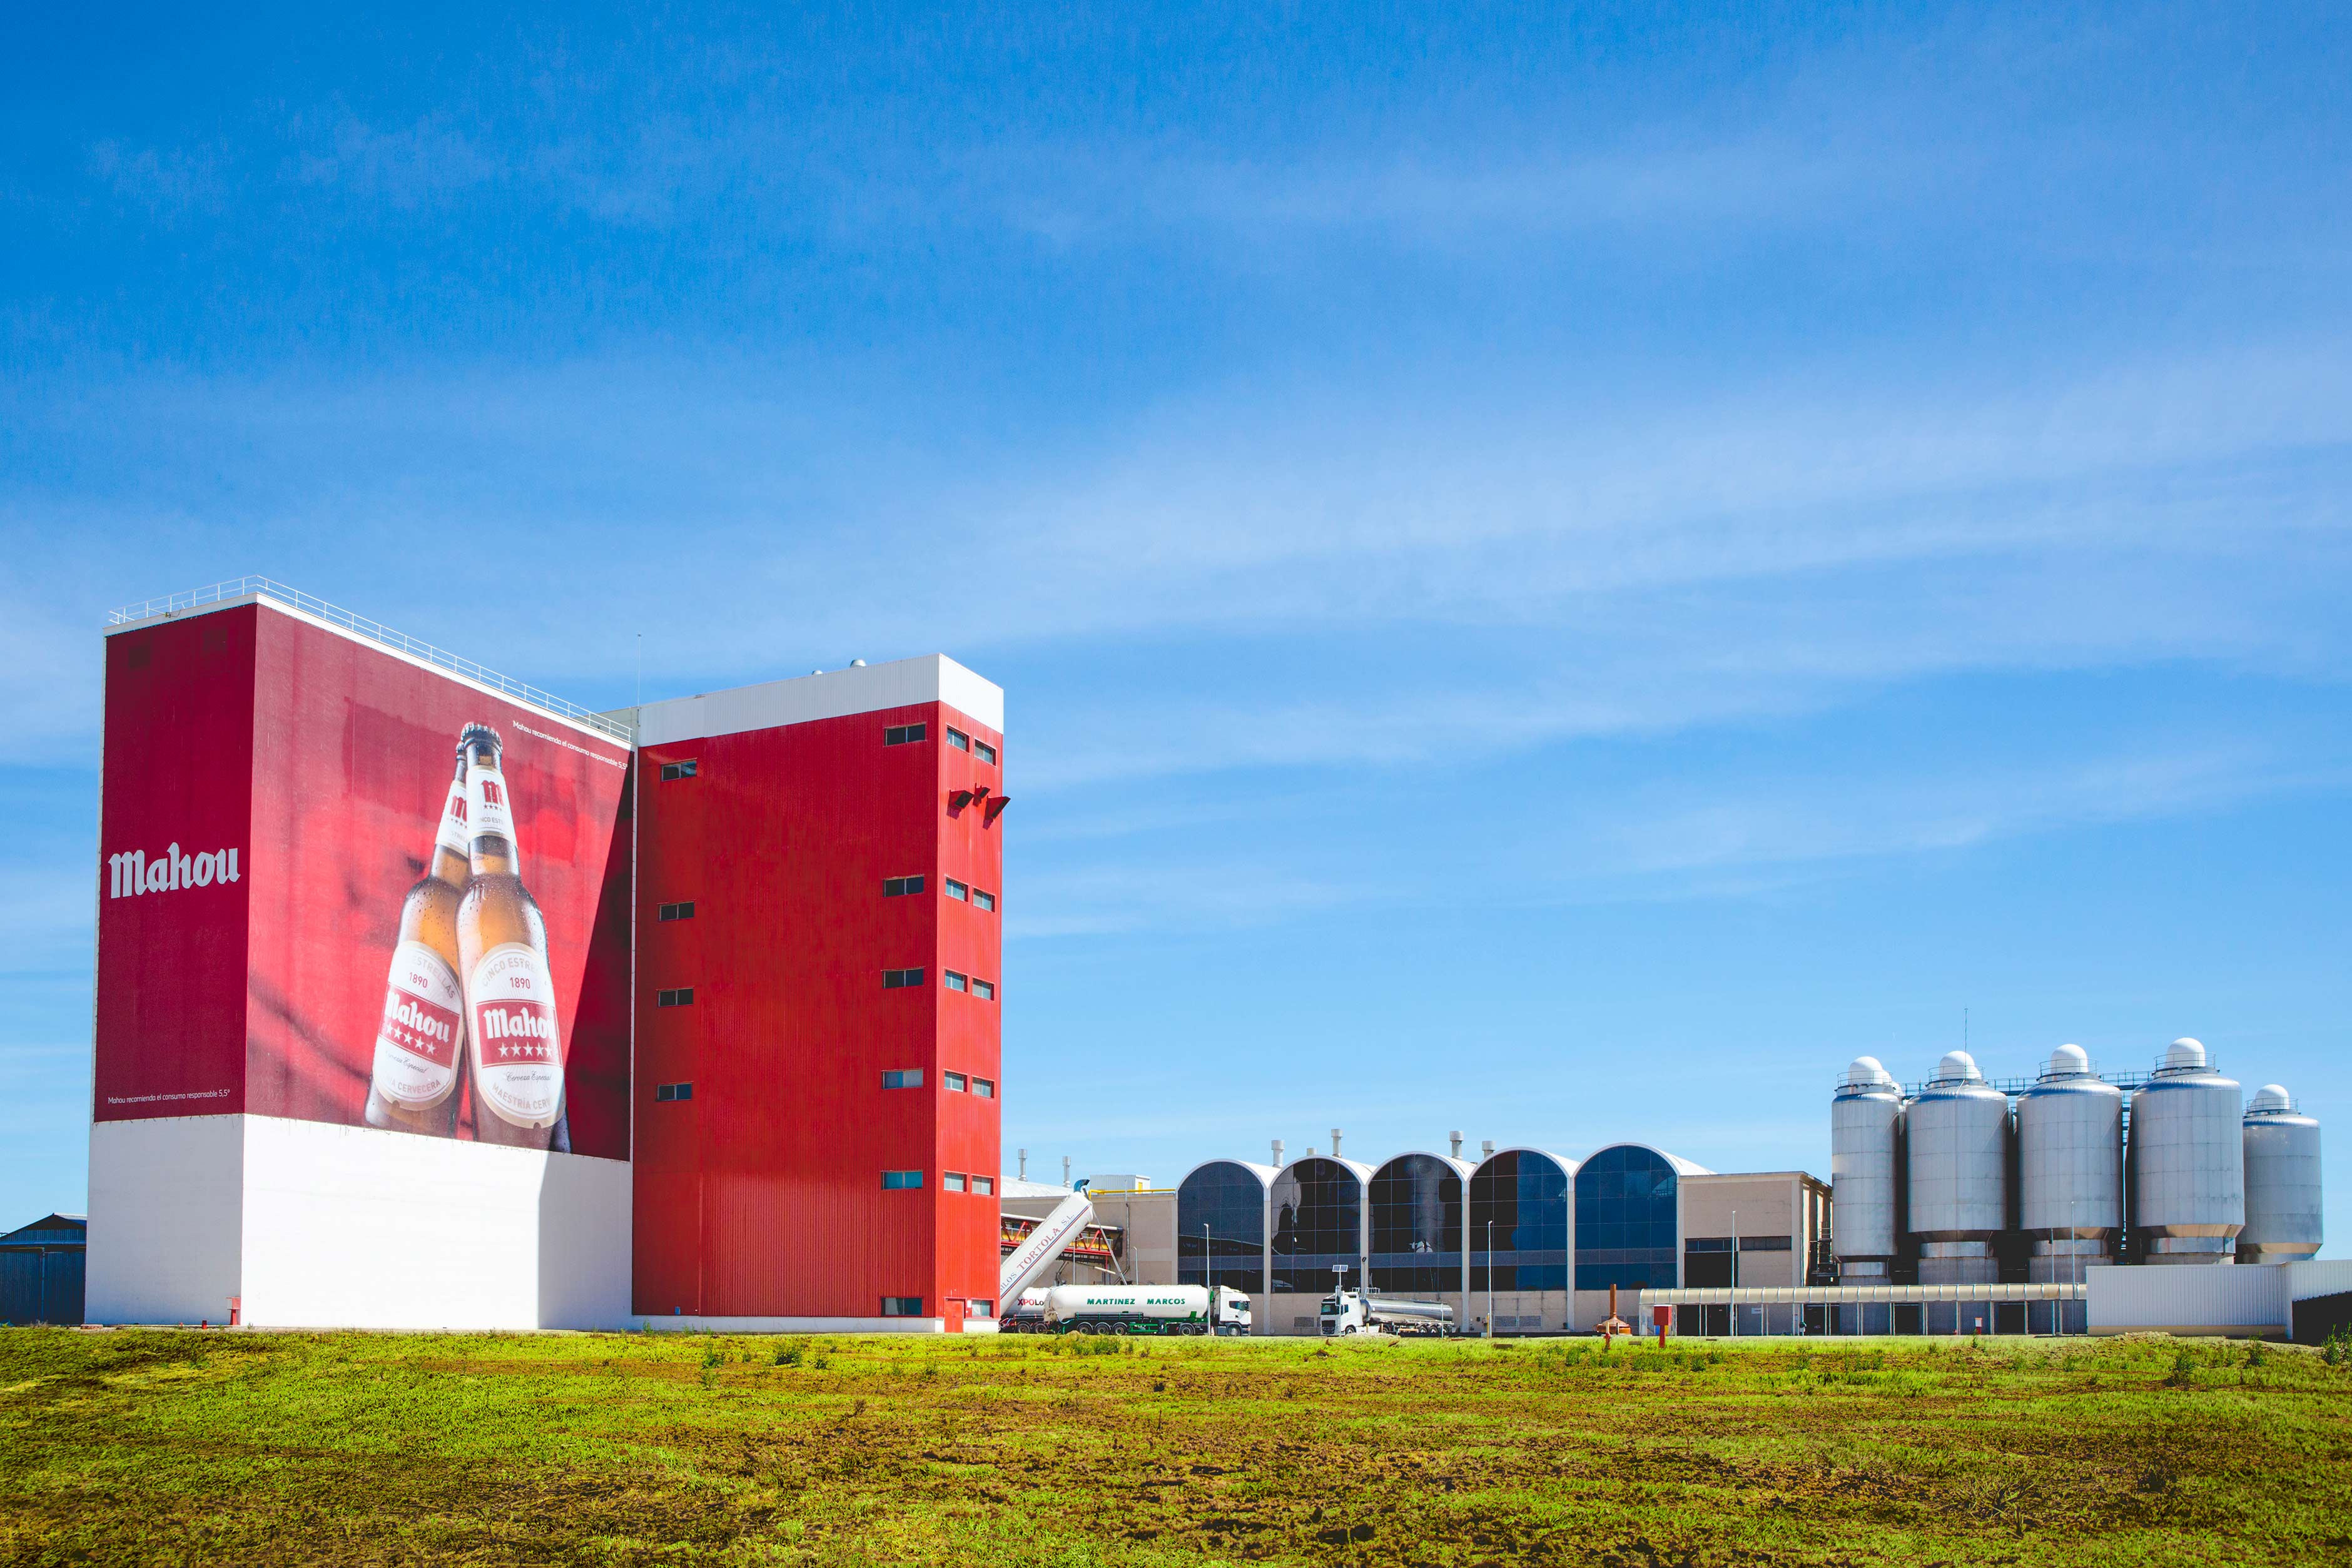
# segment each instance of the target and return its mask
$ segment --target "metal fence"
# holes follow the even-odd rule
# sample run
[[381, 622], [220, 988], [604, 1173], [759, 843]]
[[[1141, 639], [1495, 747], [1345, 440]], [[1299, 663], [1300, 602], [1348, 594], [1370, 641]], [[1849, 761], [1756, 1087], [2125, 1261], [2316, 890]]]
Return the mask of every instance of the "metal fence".
[[624, 744], [634, 745], [634, 733], [630, 726], [577, 705], [310, 595], [266, 578], [249, 576], [113, 610], [108, 614], [108, 624], [122, 624], [211, 604], [251, 597], [270, 599], [352, 633], [602, 733]]

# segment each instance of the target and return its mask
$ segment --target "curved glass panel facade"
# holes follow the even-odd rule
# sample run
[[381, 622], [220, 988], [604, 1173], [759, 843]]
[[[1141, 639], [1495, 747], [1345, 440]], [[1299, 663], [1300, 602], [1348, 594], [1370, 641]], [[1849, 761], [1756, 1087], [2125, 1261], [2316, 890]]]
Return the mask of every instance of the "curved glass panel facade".
[[1460, 1288], [1464, 1183], [1454, 1166], [1434, 1155], [1399, 1155], [1377, 1168], [1370, 1182], [1370, 1274], [1373, 1289], [1397, 1292], [1454, 1291]]
[[1612, 1145], [1580, 1164], [1575, 1177], [1575, 1288], [1580, 1291], [1677, 1287], [1676, 1247], [1678, 1188], [1676, 1174], [1668, 1162], [1651, 1150], [1633, 1145]]
[[1272, 1291], [1328, 1294], [1335, 1286], [1334, 1264], [1348, 1264], [1347, 1284], [1361, 1284], [1363, 1183], [1353, 1170], [1335, 1160], [1318, 1157], [1296, 1161], [1276, 1177], [1273, 1187]]
[[1183, 1179], [1177, 1196], [1178, 1283], [1227, 1286], [1251, 1294], [1264, 1291], [1264, 1253], [1266, 1188], [1256, 1173], [1236, 1162], [1215, 1162], [1198, 1168]]
[[1469, 1185], [1471, 1290], [1529, 1291], [1567, 1289], [1570, 1176], [1559, 1162], [1534, 1151], [1504, 1151], [1490, 1157], [1475, 1171]]

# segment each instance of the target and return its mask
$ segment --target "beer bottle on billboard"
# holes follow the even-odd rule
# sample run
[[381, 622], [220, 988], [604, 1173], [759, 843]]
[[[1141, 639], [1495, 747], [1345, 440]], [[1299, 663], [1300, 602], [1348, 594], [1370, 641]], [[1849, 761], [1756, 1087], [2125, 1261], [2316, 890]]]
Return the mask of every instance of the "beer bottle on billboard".
[[542, 915], [523, 883], [498, 733], [488, 725], [467, 726], [459, 744], [468, 764], [470, 871], [457, 911], [457, 930], [467, 1009], [477, 1137], [481, 1141], [542, 1149], [553, 1146], [564, 1106], [564, 1040], [559, 1021]]
[[471, 873], [467, 765], [461, 748], [424, 875], [407, 892], [403, 903], [363, 1114], [369, 1126], [448, 1137], [455, 1131], [465, 1033], [465, 1013], [457, 921], [464, 886]]

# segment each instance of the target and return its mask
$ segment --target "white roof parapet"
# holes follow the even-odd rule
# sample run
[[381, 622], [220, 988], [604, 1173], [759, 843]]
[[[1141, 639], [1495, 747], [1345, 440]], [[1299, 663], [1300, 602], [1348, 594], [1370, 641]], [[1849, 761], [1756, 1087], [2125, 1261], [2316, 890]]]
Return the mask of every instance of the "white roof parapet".
[[137, 623], [200, 609], [225, 608], [240, 602], [268, 600], [358, 638], [376, 643], [407, 657], [560, 716], [629, 746], [635, 740], [630, 725], [560, 697], [301, 591], [262, 577], [249, 576], [110, 611], [106, 619], [110, 629], [124, 629]]
[[640, 744], [649, 746], [699, 739], [937, 702], [1002, 735], [1003, 728], [1003, 690], [944, 654], [929, 654], [678, 697], [646, 701], [635, 711]]

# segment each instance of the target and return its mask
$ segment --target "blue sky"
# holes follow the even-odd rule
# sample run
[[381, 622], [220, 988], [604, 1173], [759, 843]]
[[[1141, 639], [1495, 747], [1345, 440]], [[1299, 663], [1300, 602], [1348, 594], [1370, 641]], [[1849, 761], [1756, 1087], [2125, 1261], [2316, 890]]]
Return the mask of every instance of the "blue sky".
[[[509, 10], [417, 5], [367, 13], [28, 12], [0, 66], [0, 797], [17, 826], [0, 913], [14, 1004], [0, 1015], [0, 1220], [82, 1202], [100, 621], [113, 604], [259, 571], [590, 704], [654, 695], [943, 650], [1009, 690], [1005, 1137], [1043, 1168], [1178, 1174], [1202, 1157], [1328, 1145], [1372, 1156], [1465, 1134], [1576, 1153], [1640, 1136], [1718, 1168], [1825, 1168], [1828, 1085], [1857, 1051], [1916, 1079], [1968, 1031], [1989, 1071], [2020, 1074], [2066, 1040], [2124, 1069], [2194, 1033], [2248, 1086], [2280, 1080], [2334, 1130], [2352, 1124], [2346, 1061], [2352, 550], [2351, 19], [2330, 6], [1957, 9], [1340, 9], [1203, 16], [1198, 7]], [[2336, 1160], [2330, 1207], [2352, 1226], [2352, 1161]]]

